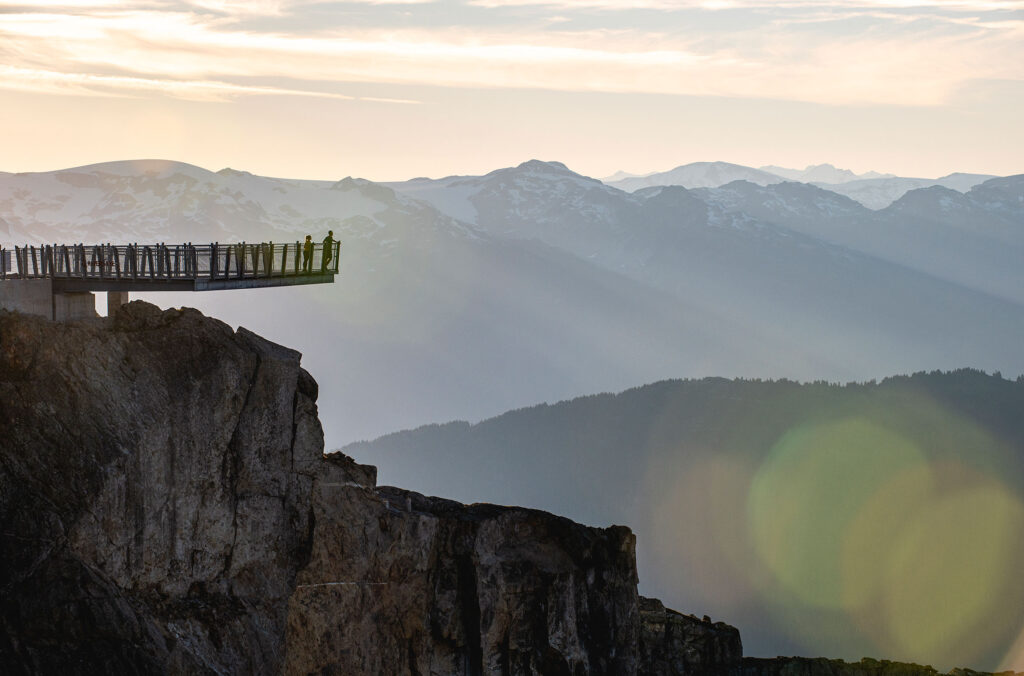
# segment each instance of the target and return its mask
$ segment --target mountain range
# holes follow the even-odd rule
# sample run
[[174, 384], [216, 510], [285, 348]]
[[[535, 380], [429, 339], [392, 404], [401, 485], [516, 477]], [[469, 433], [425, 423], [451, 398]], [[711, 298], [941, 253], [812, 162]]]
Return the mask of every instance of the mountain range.
[[641, 593], [658, 593], [700, 613], [730, 617], [743, 631], [745, 652], [752, 655], [827, 654], [854, 660], [866, 655], [935, 665], [941, 669], [964, 663], [995, 670], [1005, 661], [1024, 621], [1024, 588], [1017, 573], [1024, 564], [1024, 419], [1024, 382], [966, 369], [850, 384], [721, 379], [664, 381], [624, 391], [520, 409], [474, 424], [458, 422], [427, 426], [347, 446], [343, 452], [394, 467], [387, 479], [469, 501], [521, 501], [593, 524], [629, 523], [637, 534]]
[[743, 376], [849, 380], [961, 365], [1014, 373], [1024, 371], [1018, 340], [1024, 331], [1024, 288], [1018, 263], [1024, 251], [1024, 176], [991, 179], [965, 193], [935, 187], [913, 191], [879, 212], [823, 188], [790, 182], [766, 186], [740, 181], [713, 188], [652, 187], [629, 193], [573, 172], [561, 163], [532, 161], [482, 175], [386, 184], [354, 179], [307, 181], [262, 177], [229, 168], [215, 173], [182, 163], [136, 160], [34, 174], [0, 174], [0, 236], [5, 242], [128, 241], [293, 241], [333, 229], [342, 242], [342, 273], [334, 287], [155, 295], [149, 299], [160, 304], [193, 305], [301, 349], [323, 378], [322, 402], [329, 445], [376, 436], [397, 429], [453, 418], [480, 419], [515, 407], [592, 392], [617, 390], [670, 376]]
[[883, 209], [899, 199], [910, 190], [938, 186], [964, 192], [995, 176], [982, 174], [955, 173], [935, 179], [903, 177], [871, 171], [859, 175], [847, 169], [839, 169], [830, 164], [812, 165], [803, 170], [789, 169], [772, 165], [754, 168], [723, 162], [698, 162], [677, 167], [669, 171], [638, 176], [619, 173], [604, 180], [607, 184], [631, 192], [652, 186], [677, 185], [688, 188], [714, 188], [734, 181], [741, 180], [764, 186], [790, 181], [815, 185], [848, 197], [871, 209]]
[[[474, 427], [461, 424], [348, 448], [359, 460], [379, 465], [382, 481], [458, 498], [547, 508], [599, 526], [622, 520], [640, 531], [642, 586], [683, 607], [741, 621], [754, 653], [823, 651], [852, 659], [868, 653], [913, 660], [915, 651], [876, 651], [864, 627], [832, 612], [789, 613], [778, 597], [746, 593], [764, 581], [735, 578], [713, 558], [686, 559], [688, 537], [708, 538], [734, 527], [754, 469], [788, 428], [823, 421], [812, 401], [832, 402], [831, 413], [884, 415], [887, 393], [899, 392], [904, 402], [891, 409], [923, 423], [905, 432], [922, 445], [947, 437], [970, 449], [992, 438], [1018, 444], [1019, 383], [1009, 395], [975, 397], [998, 414], [971, 404], [974, 392], [1004, 391], [1010, 382], [968, 370], [941, 382], [918, 378], [874, 388], [750, 384], [750, 378], [842, 382], [965, 366], [1015, 376], [1024, 372], [1024, 270], [1024, 175], [914, 188], [877, 210], [826, 186], [790, 181], [735, 180], [728, 165], [709, 163], [704, 187], [649, 185], [630, 192], [575, 172], [561, 163], [533, 160], [485, 174], [382, 184], [357, 178], [317, 181], [264, 177], [231, 168], [213, 172], [183, 163], [146, 160], [108, 163], [50, 172], [0, 175], [0, 243], [292, 241], [333, 230], [342, 243], [341, 273], [333, 286], [142, 295], [162, 306], [188, 305], [302, 351], [304, 367], [318, 374], [320, 410], [328, 448], [438, 421], [483, 420], [512, 409], [676, 378], [739, 377], [658, 386], [636, 397], [586, 399], [597, 406], [544, 407]], [[708, 506], [686, 501], [703, 494], [726, 522], [682, 521], [686, 528], [674, 532], [671, 515], [700, 513]], [[738, 444], [740, 475], [712, 461], [727, 442]], [[996, 664], [999, 640], [977, 639], [978, 664]], [[509, 441], [494, 441], [490, 431], [503, 420], [515, 422]], [[994, 471], [1016, 483], [1019, 466], [1011, 463]], [[677, 494], [683, 500], [664, 513], [654, 508]], [[811, 645], [793, 622], [816, 628]], [[440, 472], [461, 486], [437, 485]]]

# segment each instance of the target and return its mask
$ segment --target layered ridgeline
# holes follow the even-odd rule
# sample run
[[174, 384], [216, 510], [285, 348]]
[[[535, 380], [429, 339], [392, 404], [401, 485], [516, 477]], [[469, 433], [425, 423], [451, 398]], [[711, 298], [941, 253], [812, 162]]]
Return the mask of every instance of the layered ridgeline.
[[959, 172], [935, 179], [906, 177], [870, 172], [858, 175], [851, 171], [837, 168], [830, 164], [813, 165], [801, 170], [766, 165], [757, 169], [723, 162], [697, 162], [680, 166], [668, 171], [644, 175], [618, 175], [604, 179], [608, 185], [631, 192], [651, 187], [676, 185], [688, 188], [714, 188], [736, 181], [743, 181], [762, 186], [772, 185], [788, 181], [814, 185], [848, 197], [871, 209], [883, 209], [911, 190], [934, 187], [942, 187], [965, 193], [976, 186], [997, 176]]
[[356, 179], [317, 182], [267, 178], [228, 169], [215, 173], [180, 163], [146, 161], [114, 163], [39, 174], [0, 174], [0, 233], [5, 241], [294, 241], [332, 229], [343, 243], [342, 275], [332, 288], [150, 296], [163, 305], [191, 305], [300, 349], [324, 385], [320, 403], [333, 413], [325, 422], [329, 446], [437, 420], [482, 418], [537, 401], [553, 401], [594, 391], [612, 391], [673, 376], [747, 376], [847, 380], [963, 365], [1016, 374], [1024, 371], [1018, 336], [1024, 335], [1024, 242], [1024, 188], [1019, 177], [989, 180], [963, 193], [937, 188], [911, 191], [886, 210], [872, 211], [834, 192], [794, 182], [762, 186], [744, 182], [697, 190], [658, 186], [630, 194], [573, 172], [557, 162], [531, 162], [483, 176], [411, 181], [387, 186]]
[[422, 674], [774, 676], [778, 674], [873, 676], [936, 676], [932, 667], [865, 660], [852, 664], [817, 658], [743, 659], [739, 633], [733, 627], [669, 610], [659, 601], [638, 597], [634, 535], [625, 527], [592, 528], [537, 510], [482, 504], [467, 505], [376, 484], [376, 470], [339, 453], [324, 456], [315, 380], [300, 366], [300, 354], [190, 310], [163, 310], [135, 301], [112, 317], [65, 324], [0, 311], [0, 672], [7, 674]]
[[961, 369], [850, 385], [718, 379], [665, 381], [615, 394], [604, 394], [514, 411], [474, 425], [461, 422], [428, 426], [348, 446], [344, 451], [382, 466], [382, 480], [465, 500], [512, 501], [561, 513], [587, 524], [628, 523], [637, 531], [641, 592], [675, 600], [684, 608], [728, 619], [743, 630], [745, 651], [751, 655], [810, 654], [856, 659], [865, 655], [926, 663], [945, 668], [960, 665], [1021, 668], [1024, 658], [1024, 482], [1024, 381]]
[[68, 325], [0, 311], [0, 674], [536, 674], [725, 674], [741, 667], [740, 635], [730, 626], [669, 611], [659, 602], [638, 597], [633, 535], [627, 527], [590, 528], [544, 512], [485, 504], [467, 505], [375, 484], [375, 470], [339, 454], [325, 456], [316, 403], [318, 384], [299, 366], [300, 354], [190, 310], [165, 310], [135, 301], [111, 317]]

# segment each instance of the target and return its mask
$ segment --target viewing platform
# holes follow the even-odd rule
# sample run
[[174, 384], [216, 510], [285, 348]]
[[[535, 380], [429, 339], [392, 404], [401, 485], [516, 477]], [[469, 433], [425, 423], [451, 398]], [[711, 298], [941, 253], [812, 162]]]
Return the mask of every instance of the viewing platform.
[[341, 244], [335, 240], [325, 255], [325, 244], [315, 242], [311, 257], [305, 258], [302, 243], [276, 244], [271, 242], [194, 245], [147, 244], [51, 245], [0, 248], [0, 307], [60, 319], [74, 319], [95, 315], [94, 292], [108, 292], [108, 313], [127, 301], [129, 292], [202, 291], [332, 283], [339, 269]]

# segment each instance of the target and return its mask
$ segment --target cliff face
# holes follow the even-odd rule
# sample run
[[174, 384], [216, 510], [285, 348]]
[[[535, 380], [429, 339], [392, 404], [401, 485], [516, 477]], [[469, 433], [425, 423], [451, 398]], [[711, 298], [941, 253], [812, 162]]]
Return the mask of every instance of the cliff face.
[[309, 565], [300, 572], [289, 610], [287, 672], [310, 673], [345, 656], [343, 673], [380, 674], [636, 674], [638, 617], [633, 535], [626, 528], [590, 529], [542, 512], [489, 505], [463, 505], [392, 488], [373, 491], [355, 486], [341, 471], [316, 481], [314, 547]]
[[733, 672], [739, 665], [742, 649], [740, 634], [735, 628], [721, 622], [713, 623], [706, 617], [700, 619], [668, 609], [659, 600], [640, 597], [639, 604], [641, 619], [641, 629], [639, 645], [640, 657], [643, 673], [665, 675], [690, 674], [701, 674], [707, 676], [724, 676]]
[[299, 367], [299, 354], [190, 310], [166, 311], [136, 301], [110, 317], [67, 324], [0, 311], [0, 674], [370, 674], [708, 675], [751, 676], [839, 674], [853, 676], [935, 675], [932, 668], [866, 659], [857, 664], [810, 658], [745, 659], [736, 629], [667, 610], [659, 601], [638, 598], [633, 534], [625, 527], [589, 528], [544, 512], [491, 505], [466, 505], [376, 484], [376, 471], [339, 453], [324, 457], [315, 380]]
[[299, 354], [189, 310], [165, 312], [136, 301], [111, 317], [66, 325], [0, 311], [0, 673], [105, 672], [111, 673], [564, 674], [644, 674], [639, 658], [640, 625], [633, 536], [626, 528], [591, 529], [542, 512], [489, 505], [465, 505], [375, 485], [375, 471], [339, 454], [325, 457], [315, 402], [318, 386], [299, 365]]
[[0, 312], [0, 496], [0, 583], [4, 597], [0, 671], [36, 670], [49, 672], [88, 662], [126, 671], [276, 671], [283, 663], [287, 599], [310, 548], [312, 486], [322, 447], [313, 380], [299, 368], [299, 354], [188, 310], [162, 313], [153, 306], [133, 302], [113, 318], [71, 325]]

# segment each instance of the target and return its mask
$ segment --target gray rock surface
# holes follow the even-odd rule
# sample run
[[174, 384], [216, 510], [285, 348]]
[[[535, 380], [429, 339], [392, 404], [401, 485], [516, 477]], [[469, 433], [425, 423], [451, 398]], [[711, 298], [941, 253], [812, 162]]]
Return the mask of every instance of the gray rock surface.
[[165, 311], [139, 301], [124, 306], [111, 318], [62, 323], [0, 310], [0, 674], [484, 674], [673, 676], [678, 674], [908, 676], [935, 674], [927, 667], [866, 660], [852, 666], [834, 659], [743, 659], [739, 634], [733, 627], [669, 611], [659, 601], [638, 598], [634, 535], [626, 527], [590, 528], [538, 510], [482, 504], [468, 505], [376, 484], [376, 470], [339, 453], [324, 456], [315, 380], [300, 367], [300, 354], [187, 309]]
[[770, 659], [756, 658], [744, 658], [741, 667], [734, 671], [734, 676], [1017, 676], [1017, 672], [1009, 671], [992, 673], [975, 671], [970, 669], [954, 668], [946, 674], [942, 674], [930, 665], [923, 665], [865, 658], [857, 662], [847, 662], [837, 659], [797, 657], [779, 657]]
[[168, 310], [135, 301], [110, 318], [64, 323], [0, 311], [0, 674], [40, 673], [637, 674], [639, 623], [633, 534], [626, 528], [591, 529], [543, 512], [489, 505], [465, 505], [391, 488], [376, 488], [376, 471], [340, 454], [325, 456], [316, 405], [317, 384], [299, 365], [300, 354], [190, 310]]
[[680, 676], [686, 674], [700, 674], [715, 676], [733, 673], [740, 666], [742, 659], [742, 643], [738, 629], [721, 622], [713, 622], [705, 616], [701, 619], [668, 609], [659, 600], [640, 597], [639, 602], [641, 625], [639, 648], [641, 660], [645, 673], [663, 676]]
[[283, 666], [286, 607], [297, 572], [308, 556], [313, 475], [320, 461], [322, 442], [311, 378], [299, 368], [299, 354], [189, 310], [164, 312], [139, 302], [126, 305], [113, 319], [61, 324], [16, 314], [0, 313], [0, 532], [0, 587], [4, 600], [0, 623], [0, 672], [50, 672], [104, 663], [110, 672], [275, 672]]

